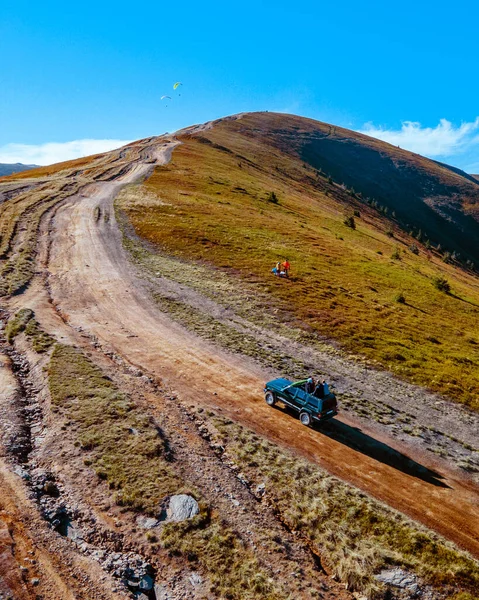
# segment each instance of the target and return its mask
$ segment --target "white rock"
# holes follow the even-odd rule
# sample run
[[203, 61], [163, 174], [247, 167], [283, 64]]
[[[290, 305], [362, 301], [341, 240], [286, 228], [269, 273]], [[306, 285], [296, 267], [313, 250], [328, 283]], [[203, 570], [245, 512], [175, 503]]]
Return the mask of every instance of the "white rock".
[[413, 594], [415, 594], [419, 591], [419, 587], [417, 583], [417, 578], [412, 574], [400, 568], [394, 568], [392, 569], [384, 570], [374, 577], [381, 582], [403, 589], [404, 589]]
[[192, 572], [189, 578], [189, 582], [190, 582], [192, 586], [197, 586], [202, 584], [203, 582], [203, 580], [201, 576], [196, 572]]
[[193, 517], [199, 513], [199, 506], [196, 500], [191, 496], [184, 494], [178, 494], [180, 495], [175, 495], [170, 498], [169, 505], [167, 511], [166, 520], [177, 522], [186, 520]]
[[168, 594], [166, 587], [160, 584], [155, 584], [154, 589], [155, 595], [155, 599], [158, 600], [170, 600], [170, 596]]

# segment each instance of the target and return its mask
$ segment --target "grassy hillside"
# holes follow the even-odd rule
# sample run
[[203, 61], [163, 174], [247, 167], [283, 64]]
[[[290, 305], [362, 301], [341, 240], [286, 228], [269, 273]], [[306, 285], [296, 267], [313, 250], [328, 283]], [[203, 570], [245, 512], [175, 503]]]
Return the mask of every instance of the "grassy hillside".
[[298, 117], [260, 113], [248, 116], [244, 119], [229, 122], [216, 130], [213, 135], [223, 139], [220, 130], [273, 148], [303, 161], [331, 177], [333, 181], [355, 191], [364, 202], [368, 199], [390, 213], [394, 212], [396, 220], [422, 238], [441, 245], [445, 249], [459, 253], [465, 258], [479, 263], [479, 248], [477, 242], [479, 235], [479, 185], [475, 178], [455, 168], [428, 159], [375, 139], [338, 127]]
[[[479, 409], [479, 336], [478, 332], [479, 280], [473, 273], [444, 262], [439, 254], [401, 230], [398, 223], [312, 167], [298, 148], [298, 127], [321, 132], [326, 126], [295, 117], [253, 113], [238, 120], [223, 120], [210, 129], [193, 135], [187, 132], [179, 136], [183, 144], [175, 150], [170, 164], [156, 169], [135, 199], [121, 203], [137, 233], [163, 251], [190, 261], [202, 261], [225, 271], [236, 281], [240, 290], [243, 281], [256, 282], [260, 290], [268, 289], [269, 308], [278, 319], [320, 336], [339, 341], [347, 350], [364, 355], [401, 376]], [[287, 257], [293, 265], [290, 280], [276, 278], [269, 273], [275, 262]], [[443, 278], [451, 287], [449, 294], [437, 287]], [[390, 146], [370, 141], [382, 149]], [[386, 189], [387, 182], [382, 180], [378, 184]], [[446, 173], [447, 169], [428, 161]], [[452, 171], [451, 178], [461, 177]]]
[[4, 182], [25, 179], [42, 178], [57, 174], [66, 170], [71, 169], [84, 167], [98, 158], [103, 155], [98, 154], [68, 161], [61, 162], [46, 166], [33, 166], [27, 170], [21, 170], [20, 172], [0, 173], [0, 175], [5, 175], [0, 179]]

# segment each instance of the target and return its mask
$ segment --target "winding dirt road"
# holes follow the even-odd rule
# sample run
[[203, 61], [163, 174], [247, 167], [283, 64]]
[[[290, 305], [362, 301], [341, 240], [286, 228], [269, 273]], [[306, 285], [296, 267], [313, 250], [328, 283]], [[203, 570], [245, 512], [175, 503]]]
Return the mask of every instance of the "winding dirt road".
[[[48, 287], [54, 304], [66, 323], [96, 337], [104, 348], [109, 349], [159, 380], [184, 402], [190, 401], [212, 407], [219, 407], [222, 412], [272, 440], [316, 462], [333, 474], [355, 485], [438, 532], [479, 558], [479, 492], [471, 483], [442, 463], [425, 456], [411, 458], [412, 449], [380, 436], [375, 430], [359, 430], [355, 421], [342, 417], [326, 425], [321, 431], [305, 428], [289, 414], [267, 407], [262, 396], [263, 383], [268, 376], [261, 368], [206, 343], [176, 324], [156, 307], [146, 286], [135, 274], [122, 245], [122, 237], [115, 220], [112, 201], [121, 187], [146, 175], [153, 166], [150, 161], [136, 163], [113, 181], [95, 183], [62, 205], [52, 218], [49, 229]], [[159, 140], [155, 156], [159, 162], [167, 162], [175, 144]], [[41, 321], [51, 319], [52, 306], [41, 302], [36, 309]]]

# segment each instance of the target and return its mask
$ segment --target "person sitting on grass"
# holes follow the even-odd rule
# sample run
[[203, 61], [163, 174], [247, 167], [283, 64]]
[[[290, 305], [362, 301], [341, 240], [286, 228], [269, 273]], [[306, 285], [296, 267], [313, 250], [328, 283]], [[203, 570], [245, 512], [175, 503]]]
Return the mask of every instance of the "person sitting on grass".
[[275, 275], [277, 276], [281, 276], [282, 274], [282, 266], [280, 262], [278, 261], [276, 264], [276, 265], [272, 270], [271, 272]]

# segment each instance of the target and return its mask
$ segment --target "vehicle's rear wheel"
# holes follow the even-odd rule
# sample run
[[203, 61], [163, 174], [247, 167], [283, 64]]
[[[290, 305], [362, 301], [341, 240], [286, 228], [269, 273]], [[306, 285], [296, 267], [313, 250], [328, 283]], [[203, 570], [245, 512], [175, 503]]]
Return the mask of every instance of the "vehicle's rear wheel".
[[268, 391], [265, 395], [265, 399], [266, 403], [270, 406], [274, 406], [276, 402], [276, 398], [274, 394], [272, 392]]
[[312, 421], [311, 415], [307, 412], [304, 411], [300, 413], [299, 418], [301, 423], [306, 426], [310, 426]]

